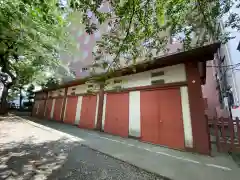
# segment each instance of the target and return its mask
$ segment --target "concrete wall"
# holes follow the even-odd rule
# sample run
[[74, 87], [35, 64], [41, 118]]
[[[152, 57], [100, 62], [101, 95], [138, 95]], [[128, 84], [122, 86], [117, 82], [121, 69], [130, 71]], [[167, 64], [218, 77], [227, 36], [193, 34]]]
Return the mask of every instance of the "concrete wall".
[[87, 91], [91, 91], [95, 92], [99, 91], [100, 87], [98, 84], [84, 84], [80, 85], [74, 86], [68, 88], [67, 93], [67, 95], [71, 95], [72, 93], [79, 94], [83, 94], [89, 92]]
[[[151, 80], [157, 80], [161, 79], [165, 80], [165, 83], [183, 82], [187, 80], [184, 64], [176, 65], [158, 69], [153, 70], [122, 77], [118, 78], [110, 79], [109, 78], [107, 87], [105, 87], [105, 90], [111, 90], [116, 86], [120, 86], [123, 88], [131, 88], [151, 85]], [[140, 90], [133, 91], [135, 90], [129, 92], [129, 136], [140, 137], [141, 135], [141, 128], [140, 95]], [[188, 94], [188, 90], [187, 86], [180, 87], [181, 101], [182, 115], [183, 119], [184, 135], [185, 146], [191, 148], [193, 147], [193, 143], [192, 128], [189, 103]], [[104, 96], [103, 108], [102, 121], [102, 129], [104, 130], [105, 119], [106, 113], [106, 104], [108, 97], [107, 92]], [[159, 76], [151, 78], [151, 72], [158, 72], [160, 71], [164, 71], [164, 75]], [[113, 81], [117, 79], [123, 81], [120, 83], [114, 84]]]
[[[153, 70], [135, 74], [127, 76], [125, 76], [117, 78], [113, 78], [106, 81], [107, 83], [107, 87], [106, 85], [105, 90], [109, 90], [112, 89], [117, 86], [121, 86], [123, 88], [129, 88], [143, 86], [147, 86], [151, 85], [151, 81], [154, 80], [159, 80], [161, 79], [165, 81], [165, 83], [169, 83], [180, 82], [186, 81], [186, 74], [184, 64], [180, 64], [178, 65], [170, 66]], [[151, 75], [152, 72], [159, 72], [162, 71], [164, 72], [164, 75], [153, 77]], [[121, 80], [121, 83], [115, 83], [114, 85], [114, 80]]]
[[214, 62], [213, 61], [209, 61], [207, 62], [206, 75], [206, 81], [205, 85], [202, 85], [203, 99], [204, 97], [205, 105], [205, 112], [209, 119], [211, 119], [216, 116], [217, 111], [220, 107], [221, 106], [219, 100], [219, 94], [217, 89], [217, 85], [215, 75], [215, 68], [209, 66], [214, 66]]
[[53, 97], [64, 96], [65, 92], [65, 89], [63, 88], [61, 89], [60, 89], [53, 91], [48, 92], [48, 97]]

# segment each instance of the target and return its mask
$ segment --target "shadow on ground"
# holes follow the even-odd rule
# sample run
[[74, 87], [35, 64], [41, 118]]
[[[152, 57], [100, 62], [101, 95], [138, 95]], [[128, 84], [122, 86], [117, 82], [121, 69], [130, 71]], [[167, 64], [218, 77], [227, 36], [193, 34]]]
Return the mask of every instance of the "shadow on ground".
[[[167, 180], [167, 179], [145, 171], [121, 161], [113, 158], [84, 146], [78, 140], [71, 140], [68, 138], [62, 137], [56, 140], [49, 139], [44, 137], [40, 141], [36, 140], [45, 133], [48, 133], [43, 130], [38, 131], [32, 136], [30, 132], [35, 130], [27, 129], [23, 132], [30, 135], [20, 141], [14, 140], [0, 142], [0, 179], [32, 180], [33, 179], [55, 179], [70, 180], [75, 179], [79, 180], [116, 179], [132, 180], [136, 179], [141, 180], [152, 179]], [[23, 122], [21, 118], [11, 116], [8, 118], [0, 118], [0, 124], [1, 120], [13, 123], [16, 126]], [[3, 140], [15, 132], [7, 133], [5, 130], [4, 134], [0, 132], [0, 139]], [[14, 132], [18, 129], [14, 127]], [[50, 132], [47, 136], [51, 135]], [[37, 127], [31, 126], [35, 128]]]
[[68, 142], [68, 140], [63, 138], [57, 141], [52, 141], [38, 144], [34, 143], [34, 139], [30, 138], [20, 142], [13, 141], [9, 143], [5, 144], [1, 144], [0, 153], [0, 179], [32, 179], [34, 178], [45, 179], [64, 164], [67, 159], [68, 154], [74, 146], [79, 146], [79, 144], [73, 144], [73, 142]]

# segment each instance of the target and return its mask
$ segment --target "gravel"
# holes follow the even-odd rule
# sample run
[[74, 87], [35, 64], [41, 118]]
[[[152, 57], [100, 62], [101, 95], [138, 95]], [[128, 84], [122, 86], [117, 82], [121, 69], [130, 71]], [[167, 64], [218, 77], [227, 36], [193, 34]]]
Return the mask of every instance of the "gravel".
[[82, 145], [79, 140], [70, 138], [48, 130], [37, 127], [27, 123], [23, 119], [13, 116], [7, 117], [0, 117], [0, 179], [35, 180], [53, 179], [68, 180], [112, 180], [110, 179], [119, 180], [166, 180], [168, 179], [148, 172], [141, 169], [111, 157]]

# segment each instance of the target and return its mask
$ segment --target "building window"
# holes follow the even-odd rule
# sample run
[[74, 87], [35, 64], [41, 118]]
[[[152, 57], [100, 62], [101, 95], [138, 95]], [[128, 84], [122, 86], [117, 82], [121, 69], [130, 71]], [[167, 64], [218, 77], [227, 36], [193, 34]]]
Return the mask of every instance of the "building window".
[[84, 72], [88, 70], [88, 67], [84, 67], [83, 69], [82, 67], [82, 72]]
[[113, 84], [114, 82], [114, 84], [118, 84], [122, 82], [122, 80], [114, 80]]
[[165, 82], [162, 78], [161, 80], [155, 80], [151, 81], [152, 86], [153, 85], [156, 85], [165, 84]]
[[151, 73], [151, 77], [162, 76], [164, 75], [164, 71], [160, 71], [158, 72], [153, 72]]

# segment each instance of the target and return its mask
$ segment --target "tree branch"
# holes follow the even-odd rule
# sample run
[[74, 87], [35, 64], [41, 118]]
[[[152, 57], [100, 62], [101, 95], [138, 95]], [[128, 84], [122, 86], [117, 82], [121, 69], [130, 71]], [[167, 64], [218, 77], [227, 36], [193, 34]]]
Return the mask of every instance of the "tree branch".
[[111, 66], [112, 66], [115, 61], [116, 63], [116, 61], [119, 56], [121, 52], [121, 50], [124, 44], [130, 33], [130, 29], [132, 24], [132, 22], [135, 12], [135, 1], [133, 0], [133, 6], [132, 13], [130, 19], [130, 21], [128, 27], [126, 31], [127, 31], [127, 33], [124, 39], [123, 40], [121, 45], [115, 57], [109, 66], [107, 70], [107, 72], [109, 71]]
[[16, 79], [16, 75], [15, 77], [12, 72], [10, 70], [8, 65], [5, 60], [3, 56], [0, 57], [0, 58], [3, 64], [2, 65], [2, 72], [5, 73], [10, 76], [12, 81], [11, 84], [13, 84]]
[[204, 12], [204, 9], [202, 8], [202, 4], [200, 0], [197, 0], [197, 1], [199, 8], [198, 8], [200, 12], [203, 16], [203, 19], [204, 23], [209, 31], [210, 31], [211, 35], [215, 38], [215, 32], [212, 26], [213, 25], [210, 25], [208, 20]]

